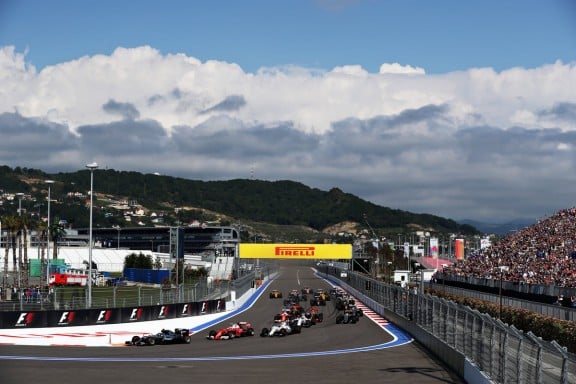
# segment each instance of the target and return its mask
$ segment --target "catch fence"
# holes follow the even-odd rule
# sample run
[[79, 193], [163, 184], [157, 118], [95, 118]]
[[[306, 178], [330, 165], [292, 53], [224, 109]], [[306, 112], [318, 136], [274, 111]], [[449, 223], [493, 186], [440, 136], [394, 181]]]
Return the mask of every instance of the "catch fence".
[[465, 356], [474, 365], [495, 383], [516, 383], [537, 384], [560, 383], [564, 384], [576, 383], [576, 355], [571, 353], [554, 341], [544, 341], [531, 332], [524, 332], [478, 311], [441, 298], [423, 293], [422, 287], [403, 288], [395, 285], [390, 285], [355, 272], [341, 270], [335, 267], [325, 267], [321, 271], [336, 278], [355, 290], [358, 294], [369, 298], [366, 303], [374, 310], [384, 315], [392, 313], [403, 322], [410, 327], [416, 326]]

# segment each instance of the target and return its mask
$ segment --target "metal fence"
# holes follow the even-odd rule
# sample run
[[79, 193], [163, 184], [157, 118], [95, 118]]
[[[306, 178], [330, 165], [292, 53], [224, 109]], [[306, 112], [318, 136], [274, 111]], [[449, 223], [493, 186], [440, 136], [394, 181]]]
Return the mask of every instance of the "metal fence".
[[426, 283], [426, 286], [440, 291], [452, 294], [474, 298], [495, 303], [501, 302], [503, 306], [513, 307], [523, 309], [532, 312], [539, 313], [545, 316], [552, 317], [562, 320], [572, 321], [576, 321], [576, 307], [570, 307], [548, 304], [540, 302], [529, 301], [507, 296], [503, 293], [499, 295], [468, 289], [436, 283]]
[[[229, 295], [231, 281], [223, 280], [216, 283], [209, 283], [204, 279], [190, 284], [182, 284], [178, 287], [169, 286], [167, 287], [147, 285], [120, 285], [112, 287], [92, 287], [92, 308], [114, 308], [136, 306], [158, 305], [185, 302], [193, 302], [208, 299], [225, 297]], [[12, 300], [0, 302], [0, 311], [15, 311], [19, 310], [32, 311], [71, 309], [85, 309], [89, 307], [87, 301], [87, 289], [83, 287], [73, 288], [68, 287], [45, 290], [31, 290], [27, 289], [17, 290], [12, 294]]]
[[[112, 287], [92, 287], [92, 308], [112, 308], [168, 304], [192, 302], [215, 299], [230, 299], [232, 290], [238, 298], [253, 287], [256, 279], [269, 276], [277, 267], [273, 264], [265, 264], [257, 271], [243, 272], [236, 280], [214, 280], [205, 278], [192, 283], [182, 284], [178, 286], [165, 286], [141, 284], [119, 285]], [[0, 311], [34, 311], [70, 309], [88, 309], [87, 287], [64, 287], [49, 289], [22, 289], [11, 292], [10, 300], [0, 301]]]
[[422, 293], [421, 286], [409, 289], [387, 284], [358, 273], [347, 271], [346, 277], [341, 277], [341, 270], [334, 268], [326, 268], [323, 272], [336, 277], [355, 289], [363, 295], [382, 305], [386, 310], [391, 311], [411, 322], [462, 354], [495, 383], [525, 383], [529, 384], [568, 383], [576, 383], [576, 355], [571, 353], [554, 341], [550, 342], [538, 338], [531, 332], [524, 332], [489, 316], [472, 309], [438, 297]]

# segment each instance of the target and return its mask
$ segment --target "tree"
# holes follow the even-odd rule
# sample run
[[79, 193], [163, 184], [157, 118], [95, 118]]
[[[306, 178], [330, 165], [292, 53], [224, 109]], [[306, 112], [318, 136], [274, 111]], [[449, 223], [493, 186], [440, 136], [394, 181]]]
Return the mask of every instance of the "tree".
[[[50, 256], [45, 254], [46, 250], [47, 239], [48, 233], [48, 224], [43, 221], [39, 221], [37, 227], [37, 229], [40, 234], [40, 241], [41, 245], [40, 246], [41, 250], [40, 253], [40, 257], [42, 265], [46, 264], [45, 263], [45, 260]], [[44, 275], [43, 273], [42, 276]]]
[[130, 254], [125, 257], [124, 266], [125, 270], [127, 268], [150, 269], [153, 269], [153, 264], [151, 256], [143, 254], [141, 251], [139, 254], [133, 253]]
[[19, 225], [19, 221], [18, 216], [9, 216], [4, 219], [3, 223], [4, 223], [8, 231], [8, 238], [6, 250], [6, 257], [5, 262], [6, 270], [7, 272], [7, 262], [9, 254], [9, 249], [12, 248], [13, 254], [13, 270], [17, 265], [17, 237]]
[[63, 239], [66, 233], [64, 226], [60, 224], [51, 224], [53, 225], [49, 225], [50, 235], [51, 240], [52, 238], [53, 244], [53, 259], [56, 260], [58, 255], [58, 242]]
[[6, 244], [4, 245], [5, 249], [4, 265], [3, 282], [3, 292], [6, 292], [6, 278], [8, 271], [8, 263], [10, 248], [14, 249], [13, 250], [13, 266], [17, 265], [16, 264], [16, 247], [14, 242], [17, 225], [16, 221], [17, 217], [13, 216], [4, 216], [1, 220], [3, 225], [8, 231], [8, 235]]

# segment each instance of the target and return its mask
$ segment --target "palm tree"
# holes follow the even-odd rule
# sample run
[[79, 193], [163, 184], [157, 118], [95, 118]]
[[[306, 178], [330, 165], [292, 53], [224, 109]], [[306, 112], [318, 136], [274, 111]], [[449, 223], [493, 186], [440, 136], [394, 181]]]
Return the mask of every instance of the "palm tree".
[[5, 275], [7, 274], [9, 253], [11, 247], [13, 251], [13, 269], [17, 266], [16, 249], [16, 241], [19, 225], [19, 221], [18, 216], [6, 216], [2, 221], [8, 231], [8, 235], [6, 247], [6, 253], [4, 269], [5, 271]]
[[66, 234], [64, 226], [60, 224], [53, 224], [49, 226], [50, 234], [50, 236], [53, 242], [53, 259], [56, 260], [57, 258], [58, 252], [57, 247], [58, 243], [65, 235]]
[[47, 244], [48, 228], [48, 224], [43, 221], [39, 221], [37, 224], [37, 229], [39, 234], [40, 248], [40, 259], [44, 261]]
[[[2, 225], [3, 223], [5, 227], [8, 231], [8, 235], [6, 243], [4, 246], [5, 248], [5, 253], [3, 271], [2, 292], [6, 292], [6, 279], [8, 271], [8, 266], [9, 252], [12, 245], [12, 235], [15, 225], [13, 216], [5, 216], [1, 218]], [[15, 253], [14, 255], [14, 262], [15, 260]]]

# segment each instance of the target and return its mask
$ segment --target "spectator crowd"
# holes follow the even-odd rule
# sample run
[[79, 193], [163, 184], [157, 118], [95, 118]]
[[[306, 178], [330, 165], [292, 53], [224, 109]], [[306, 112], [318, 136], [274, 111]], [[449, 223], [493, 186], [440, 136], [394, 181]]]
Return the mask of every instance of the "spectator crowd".
[[561, 210], [531, 226], [516, 232], [471, 255], [467, 259], [457, 261], [452, 265], [444, 268], [443, 274], [490, 279], [500, 279], [525, 284], [554, 285], [558, 287], [576, 288], [576, 208], [570, 208]]

